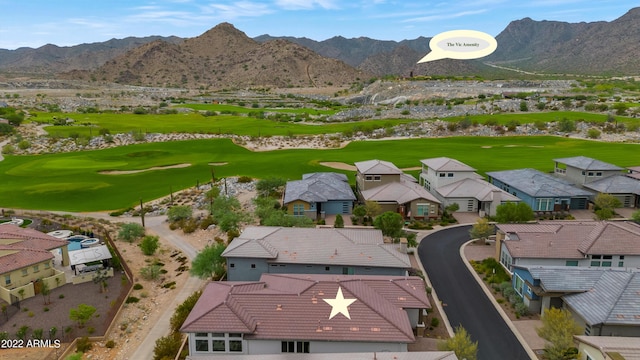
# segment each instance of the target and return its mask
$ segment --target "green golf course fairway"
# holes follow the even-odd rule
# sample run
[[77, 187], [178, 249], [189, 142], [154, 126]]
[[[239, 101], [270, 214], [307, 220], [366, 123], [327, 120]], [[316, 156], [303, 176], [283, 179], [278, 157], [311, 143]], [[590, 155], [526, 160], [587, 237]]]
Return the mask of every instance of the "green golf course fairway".
[[[318, 164], [327, 161], [350, 163], [373, 159], [392, 161], [400, 168], [420, 166], [420, 159], [444, 156], [455, 158], [477, 169], [479, 173], [528, 167], [547, 172], [552, 171], [554, 165], [552, 159], [582, 155], [591, 157], [623, 167], [640, 165], [639, 144], [608, 143], [549, 136], [529, 137], [465, 137], [353, 142], [342, 149], [314, 150], [280, 150], [264, 152], [253, 152], [234, 144], [228, 139], [200, 140], [143, 144], [93, 151], [27, 156], [7, 156], [0, 164], [0, 207], [41, 210], [89, 211], [121, 209], [138, 204], [140, 200], [147, 201], [168, 195], [170, 190], [176, 191], [210, 181], [212, 168], [217, 178], [242, 175], [258, 178], [274, 176], [298, 180], [304, 172], [335, 171], [347, 174], [353, 183], [354, 172], [336, 170]], [[190, 163], [180, 168], [170, 168], [118, 175], [100, 173], [109, 170], [129, 171], [171, 166]], [[409, 171], [416, 176], [420, 171]]]

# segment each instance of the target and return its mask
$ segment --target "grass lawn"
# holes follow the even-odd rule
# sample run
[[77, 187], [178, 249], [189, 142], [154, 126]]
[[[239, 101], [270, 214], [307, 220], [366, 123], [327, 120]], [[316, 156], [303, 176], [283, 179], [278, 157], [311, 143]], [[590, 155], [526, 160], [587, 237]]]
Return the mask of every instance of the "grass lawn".
[[[265, 152], [252, 152], [234, 144], [228, 139], [203, 140], [142, 144], [96, 151], [30, 156], [7, 156], [0, 164], [0, 203], [2, 207], [32, 209], [82, 211], [113, 210], [135, 205], [141, 199], [148, 201], [168, 194], [170, 188], [175, 191], [209, 181], [212, 167], [217, 178], [239, 175], [245, 175], [257, 178], [275, 176], [298, 180], [303, 173], [334, 170], [318, 164], [323, 161], [353, 162], [374, 159], [392, 161], [400, 168], [420, 166], [420, 159], [443, 156], [458, 159], [477, 169], [479, 173], [529, 167], [548, 172], [552, 170], [554, 158], [584, 155], [625, 167], [639, 165], [638, 151], [640, 145], [610, 143], [545, 136], [541, 137], [455, 137], [449, 138], [354, 142], [342, 149], [318, 150], [281, 150]], [[99, 172], [110, 170], [139, 170], [186, 163], [192, 165], [187, 167], [142, 172], [124, 175], [107, 175]], [[353, 181], [354, 173], [341, 171]], [[213, 166], [208, 163], [228, 163]], [[411, 171], [414, 176], [420, 171]]]
[[155, 115], [151, 114], [142, 115], [132, 114], [100, 113], [75, 113], [71, 114], [49, 113], [39, 113], [34, 120], [45, 123], [51, 123], [54, 117], [69, 117], [75, 121], [74, 125], [68, 126], [49, 126], [44, 129], [52, 136], [70, 137], [74, 133], [84, 137], [98, 136], [100, 128], [107, 128], [111, 134], [135, 132], [150, 133], [193, 133], [230, 134], [254, 136], [270, 136], [312, 135], [338, 133], [365, 128], [374, 129], [404, 123], [418, 121], [409, 119], [395, 120], [374, 120], [340, 123], [315, 123], [309, 124], [290, 122], [281, 122], [265, 119], [258, 119], [250, 117], [233, 115], [204, 116], [198, 113]]

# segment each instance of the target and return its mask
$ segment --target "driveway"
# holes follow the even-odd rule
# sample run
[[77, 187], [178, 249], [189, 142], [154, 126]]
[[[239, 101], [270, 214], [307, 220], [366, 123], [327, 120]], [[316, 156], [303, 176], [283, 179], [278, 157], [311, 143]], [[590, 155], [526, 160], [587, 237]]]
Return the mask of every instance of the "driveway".
[[478, 342], [478, 360], [493, 360], [497, 359], [524, 360], [530, 357], [483, 291], [464, 263], [460, 255], [460, 247], [470, 239], [468, 233], [470, 225], [441, 230], [429, 235], [422, 239], [418, 248], [418, 255], [441, 302], [452, 327], [454, 328], [460, 325], [465, 328], [470, 335], [472, 340]]

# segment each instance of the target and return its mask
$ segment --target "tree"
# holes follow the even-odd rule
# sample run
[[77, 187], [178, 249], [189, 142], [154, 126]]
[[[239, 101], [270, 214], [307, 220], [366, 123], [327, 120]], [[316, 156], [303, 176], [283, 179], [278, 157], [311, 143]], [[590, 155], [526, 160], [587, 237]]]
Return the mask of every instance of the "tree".
[[200, 251], [192, 261], [191, 274], [203, 279], [211, 279], [220, 278], [225, 272], [225, 260], [221, 255], [226, 248], [226, 245], [220, 243], [216, 243], [212, 245], [208, 245]]
[[502, 223], [524, 222], [532, 220], [534, 219], [533, 211], [530, 206], [523, 202], [513, 203], [515, 202], [508, 202], [498, 206], [496, 209], [496, 221]]
[[50, 304], [50, 297], [51, 291], [50, 287], [47, 282], [43, 281], [42, 280], [41, 293], [43, 297], [44, 305], [46, 305]]
[[180, 349], [182, 343], [181, 334], [179, 333], [172, 333], [167, 336], [161, 337], [156, 340], [154, 350], [153, 360], [157, 360], [174, 359]]
[[171, 222], [176, 222], [182, 220], [187, 220], [191, 218], [193, 214], [193, 209], [189, 206], [172, 206], [167, 213], [168, 220]]
[[382, 213], [382, 209], [380, 205], [375, 201], [367, 201], [365, 202], [366, 216], [373, 218], [374, 217], [375, 217], [381, 213]]
[[247, 220], [247, 215], [242, 210], [241, 204], [235, 197], [231, 196], [220, 195], [215, 199], [211, 208], [211, 214], [221, 230], [227, 232], [231, 230], [238, 230], [241, 222]]
[[145, 236], [139, 245], [144, 255], [149, 256], [153, 255], [159, 246], [159, 240], [158, 236], [154, 236], [148, 235], [149, 236]]
[[536, 329], [538, 335], [547, 341], [544, 351], [546, 359], [553, 360], [573, 359], [576, 357], [566, 357], [574, 346], [573, 335], [579, 334], [581, 330], [580, 326], [576, 323], [569, 311], [565, 309], [551, 308], [544, 312], [542, 319], [542, 327]]
[[404, 225], [404, 220], [400, 214], [390, 211], [388, 211], [376, 217], [374, 223], [374, 227], [382, 231], [383, 235], [392, 237], [397, 238], [402, 235], [402, 229]]
[[106, 269], [98, 269], [93, 279], [93, 282], [100, 285], [100, 293], [106, 292], [107, 287], [108, 285], [107, 281], [109, 278], [108, 273]]
[[640, 223], [640, 210], [639, 210], [632, 213], [631, 218], [632, 220], [638, 223]]
[[367, 215], [367, 210], [365, 206], [363, 205], [358, 205], [354, 207], [352, 212], [354, 216], [355, 216], [360, 220], [365, 216]]
[[276, 177], [268, 177], [258, 181], [256, 184], [256, 189], [261, 196], [267, 196], [276, 195], [281, 192], [281, 188], [286, 184], [286, 180], [284, 178]]
[[335, 219], [334, 228], [344, 228], [344, 222], [343, 218], [341, 214], [337, 214]]
[[83, 327], [90, 319], [96, 311], [96, 308], [90, 305], [83, 304], [79, 304], [77, 308], [70, 309], [69, 317], [72, 321], [76, 321], [78, 323], [78, 327]]
[[118, 234], [118, 237], [123, 240], [128, 242], [132, 242], [145, 235], [145, 229], [140, 224], [134, 223], [125, 223], [120, 226], [120, 230]]
[[619, 199], [612, 195], [609, 194], [599, 193], [594, 200], [595, 206], [595, 213], [599, 220], [606, 220], [611, 218], [616, 214], [614, 209], [619, 207], [622, 205]]
[[566, 118], [561, 119], [563, 120], [558, 121], [557, 126], [557, 130], [561, 132], [570, 133], [575, 131], [576, 130], [576, 126], [574, 121]]
[[477, 359], [478, 342], [473, 342], [468, 333], [461, 325], [455, 328], [455, 336], [438, 343], [438, 349], [442, 351], [453, 351], [456, 355], [458, 359], [475, 360]]
[[188, 297], [179, 305], [176, 308], [173, 314], [170, 319], [170, 327], [172, 332], [179, 332], [181, 327], [191, 311], [202, 294], [202, 290], [193, 293]]
[[495, 233], [495, 226], [489, 223], [488, 219], [484, 218], [480, 218], [472, 227], [469, 232], [471, 239], [479, 239], [483, 240]]

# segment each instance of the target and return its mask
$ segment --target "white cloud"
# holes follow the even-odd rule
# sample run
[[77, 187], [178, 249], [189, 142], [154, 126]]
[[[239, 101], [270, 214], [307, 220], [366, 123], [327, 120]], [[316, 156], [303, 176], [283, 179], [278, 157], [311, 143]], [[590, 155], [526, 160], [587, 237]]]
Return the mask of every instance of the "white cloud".
[[489, 10], [476, 10], [474, 11], [464, 11], [455, 13], [447, 14], [437, 14], [419, 17], [416, 17], [403, 20], [402, 22], [427, 22], [438, 21], [457, 18], [467, 16], [475, 15], [485, 13]]
[[233, 19], [244, 17], [257, 17], [274, 12], [266, 4], [255, 2], [243, 1], [239, 1], [229, 4], [221, 4], [213, 3], [203, 7], [202, 10], [206, 13], [215, 16], [216, 18]]
[[313, 9], [319, 7], [325, 9], [338, 9], [339, 7], [338, 2], [334, 0], [275, 0], [275, 5], [286, 10], [308, 10]]

